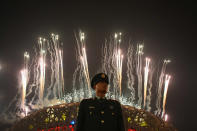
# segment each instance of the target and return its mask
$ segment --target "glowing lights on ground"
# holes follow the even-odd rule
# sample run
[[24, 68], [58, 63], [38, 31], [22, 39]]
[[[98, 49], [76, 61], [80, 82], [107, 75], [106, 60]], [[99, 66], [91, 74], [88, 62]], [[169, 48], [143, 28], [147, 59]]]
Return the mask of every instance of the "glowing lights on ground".
[[[64, 130], [68, 130], [74, 131], [75, 121], [73, 120], [71, 121], [69, 126], [64, 125], [62, 126], [58, 126], [53, 128], [45, 129], [38, 129], [38, 131], [46, 131], [44, 130], [51, 131], [55, 131], [53, 130], [57, 131]], [[69, 129], [69, 128], [70, 128], [71, 129]]]
[[128, 129], [128, 131], [137, 131], [134, 129]]
[[76, 124], [75, 123], [75, 121], [73, 120], [69, 123], [72, 125]]

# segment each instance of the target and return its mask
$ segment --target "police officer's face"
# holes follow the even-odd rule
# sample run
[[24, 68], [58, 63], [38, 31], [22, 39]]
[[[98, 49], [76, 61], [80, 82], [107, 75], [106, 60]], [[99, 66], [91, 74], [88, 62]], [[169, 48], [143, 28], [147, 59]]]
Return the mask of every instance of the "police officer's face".
[[98, 93], [101, 94], [105, 95], [107, 92], [108, 88], [108, 84], [104, 82], [101, 82], [97, 83], [95, 88], [97, 95]]

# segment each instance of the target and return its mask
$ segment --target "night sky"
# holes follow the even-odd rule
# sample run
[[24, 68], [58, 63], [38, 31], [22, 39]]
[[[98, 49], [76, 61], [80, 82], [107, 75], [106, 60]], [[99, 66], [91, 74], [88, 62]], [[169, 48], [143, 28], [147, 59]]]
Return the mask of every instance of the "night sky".
[[[197, 72], [196, 51], [196, 39], [193, 38], [196, 36], [195, 28], [194, 11], [195, 6], [194, 3], [181, 3], [180, 1], [176, 3], [167, 3], [166, 1], [154, 3], [150, 1], [146, 3], [140, 2], [142, 3], [110, 2], [78, 2], [74, 3], [66, 2], [29, 2], [1, 3], [0, 8], [0, 64], [2, 68], [0, 71], [0, 112], [9, 103], [16, 93], [19, 81], [18, 76], [23, 64], [23, 55], [24, 51], [32, 51], [34, 46], [37, 42], [37, 38], [41, 36], [48, 38], [51, 32], [59, 34], [61, 40], [64, 44], [64, 71], [66, 83], [72, 80], [72, 75], [76, 66], [75, 51], [76, 42], [74, 36], [74, 31], [83, 30], [87, 35], [87, 52], [90, 71], [91, 76], [97, 72], [98, 64], [100, 64], [100, 50], [98, 50], [104, 42], [105, 38], [109, 38], [110, 34], [121, 31], [125, 36], [129, 37], [134, 41], [144, 41], [145, 45], [144, 53], [156, 59], [170, 58], [172, 61], [168, 67], [168, 72], [173, 76], [169, 89], [166, 108], [169, 115], [169, 121], [173, 123], [180, 131], [193, 130], [197, 130], [196, 125], [196, 105], [197, 101], [196, 97], [197, 87], [196, 76]], [[123, 43], [122, 48], [126, 48]]]

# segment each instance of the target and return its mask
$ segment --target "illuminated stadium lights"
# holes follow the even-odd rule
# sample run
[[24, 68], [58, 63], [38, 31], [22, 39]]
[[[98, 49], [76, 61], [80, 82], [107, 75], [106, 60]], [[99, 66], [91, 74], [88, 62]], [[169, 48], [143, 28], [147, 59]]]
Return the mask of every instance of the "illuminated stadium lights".
[[[34, 113], [30, 114], [26, 117], [20, 121], [15, 124], [12, 128], [18, 131], [19, 130], [29, 130], [31, 126], [31, 130], [44, 131], [42, 130], [53, 131], [61, 130], [70, 131], [74, 131], [76, 127], [76, 123], [78, 107], [80, 103], [69, 103], [67, 104], [63, 104], [50, 107], [40, 110], [39, 110]], [[124, 122], [126, 131], [151, 130], [165, 130], [176, 131], [174, 127], [167, 123], [163, 120], [144, 110], [135, 108], [130, 106], [126, 106], [122, 105], [122, 109]]]

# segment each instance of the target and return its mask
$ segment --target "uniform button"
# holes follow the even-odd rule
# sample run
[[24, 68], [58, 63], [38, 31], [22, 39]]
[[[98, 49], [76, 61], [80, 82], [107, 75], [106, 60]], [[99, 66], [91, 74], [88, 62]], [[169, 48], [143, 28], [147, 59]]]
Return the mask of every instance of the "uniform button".
[[101, 120], [102, 125], [104, 122], [104, 120]]
[[104, 114], [104, 111], [101, 111], [101, 114]]

